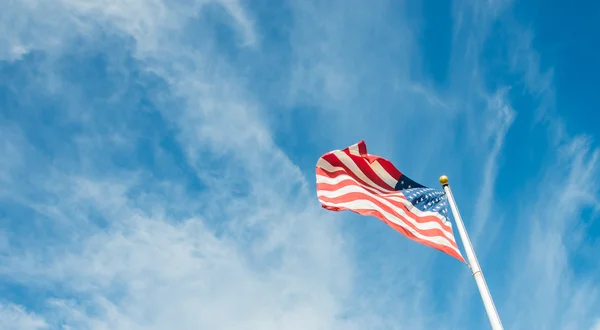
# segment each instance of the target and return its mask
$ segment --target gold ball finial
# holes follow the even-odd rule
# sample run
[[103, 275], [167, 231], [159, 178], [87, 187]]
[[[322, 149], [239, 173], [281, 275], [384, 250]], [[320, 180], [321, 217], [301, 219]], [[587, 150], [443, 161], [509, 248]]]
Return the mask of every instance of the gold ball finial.
[[446, 175], [442, 175], [441, 177], [440, 175], [439, 182], [443, 185], [447, 185], [449, 181], [448, 177]]

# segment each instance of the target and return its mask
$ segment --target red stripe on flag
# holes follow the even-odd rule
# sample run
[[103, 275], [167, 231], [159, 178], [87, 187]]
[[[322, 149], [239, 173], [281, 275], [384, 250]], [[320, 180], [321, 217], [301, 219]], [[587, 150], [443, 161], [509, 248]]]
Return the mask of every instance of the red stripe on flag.
[[[352, 176], [364, 184], [379, 190], [384, 190], [393, 191], [395, 187], [392, 187], [383, 180], [373, 169], [367, 161], [363, 158], [359, 156], [344, 153], [349, 159], [360, 171], [360, 173], [355, 172], [348, 167], [336, 154], [332, 153], [323, 156], [322, 158], [332, 165], [338, 167], [340, 167], [347, 171], [348, 175]], [[366, 182], [366, 181], [358, 176], [362, 174], [371, 181], [376, 185], [374, 186]]]
[[[386, 159], [382, 157], [368, 154], [366, 144], [364, 140], [362, 140], [357, 143], [359, 152], [369, 163], [374, 163], [372, 162], [378, 161], [383, 168], [389, 173], [392, 178], [398, 179], [403, 175], [391, 162]], [[344, 152], [349, 153], [349, 147], [343, 150]]]
[[358, 144], [358, 148], [360, 155], [367, 154], [367, 149], [366, 144], [364, 140], [361, 140]]

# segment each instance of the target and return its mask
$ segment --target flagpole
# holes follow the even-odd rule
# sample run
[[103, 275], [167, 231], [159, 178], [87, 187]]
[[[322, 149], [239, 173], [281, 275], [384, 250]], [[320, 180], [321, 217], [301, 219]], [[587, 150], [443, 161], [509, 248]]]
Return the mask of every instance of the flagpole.
[[443, 175], [439, 180], [443, 187], [449, 201], [450, 205], [467, 257], [471, 269], [484, 304], [485, 309], [488, 315], [489, 320], [493, 330], [503, 330], [503, 327], [496, 309], [490, 292], [487, 285], [468, 235], [449, 185], [447, 176]]

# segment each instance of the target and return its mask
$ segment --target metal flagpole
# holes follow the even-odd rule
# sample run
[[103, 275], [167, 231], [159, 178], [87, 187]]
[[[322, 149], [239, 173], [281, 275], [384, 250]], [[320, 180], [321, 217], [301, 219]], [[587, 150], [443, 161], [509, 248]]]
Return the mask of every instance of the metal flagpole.
[[493, 330], [504, 330], [490, 293], [487, 285], [469, 238], [448, 182], [448, 176], [442, 175], [439, 180], [443, 187], [449, 201], [452, 213], [453, 213], [462, 242], [474, 277], [481, 296]]

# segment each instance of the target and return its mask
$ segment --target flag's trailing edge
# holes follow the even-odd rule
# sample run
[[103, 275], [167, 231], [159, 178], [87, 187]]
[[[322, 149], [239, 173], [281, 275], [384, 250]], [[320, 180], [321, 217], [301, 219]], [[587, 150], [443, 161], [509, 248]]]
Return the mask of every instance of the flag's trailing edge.
[[448, 202], [445, 192], [420, 185], [403, 174], [389, 161], [381, 157], [368, 154], [365, 142], [361, 141], [343, 150], [331, 151], [319, 158], [316, 167], [316, 185], [318, 198], [324, 208], [333, 211], [349, 210], [364, 216], [375, 216], [410, 239], [448, 254], [464, 262], [463, 258], [457, 246], [448, 216]]

